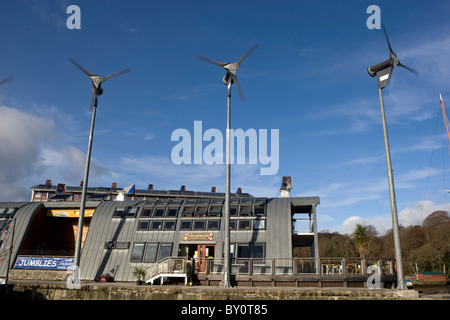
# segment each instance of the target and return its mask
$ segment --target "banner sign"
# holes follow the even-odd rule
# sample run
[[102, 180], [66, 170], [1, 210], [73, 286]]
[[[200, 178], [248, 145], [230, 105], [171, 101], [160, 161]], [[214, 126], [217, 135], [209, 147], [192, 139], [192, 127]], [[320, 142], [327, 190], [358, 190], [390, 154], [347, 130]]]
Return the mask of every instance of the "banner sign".
[[18, 257], [18, 258], [14, 267], [16, 269], [35, 269], [58, 270], [67, 270], [68, 267], [73, 265], [75, 259], [71, 258], [58, 258], [36, 257]]
[[201, 232], [197, 233], [193, 232], [188, 232], [184, 234], [184, 236], [183, 240], [186, 241], [212, 241], [213, 239], [213, 233], [211, 232]]

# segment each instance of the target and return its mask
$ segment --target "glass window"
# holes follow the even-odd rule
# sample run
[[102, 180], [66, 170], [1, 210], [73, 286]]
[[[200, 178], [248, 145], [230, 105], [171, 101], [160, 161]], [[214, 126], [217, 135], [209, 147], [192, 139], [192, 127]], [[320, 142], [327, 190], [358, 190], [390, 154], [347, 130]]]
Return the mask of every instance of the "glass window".
[[144, 253], [144, 243], [135, 243], [132, 250], [131, 257], [130, 261], [138, 262], [142, 261], [143, 251]]
[[250, 230], [250, 222], [252, 221], [248, 220], [239, 220], [239, 230]]
[[4, 213], [3, 217], [6, 218], [11, 218], [17, 210], [17, 208], [10, 208]]
[[128, 242], [116, 242], [115, 247], [115, 249], [129, 249], [129, 247], [130, 243]]
[[144, 231], [144, 230], [148, 230], [149, 226], [149, 220], [140, 220], [138, 224], [138, 226], [137, 230]]
[[8, 221], [6, 220], [0, 220], [0, 231], [1, 231], [6, 228], [7, 224], [8, 226]]
[[264, 244], [260, 244], [255, 243], [252, 247], [252, 258], [265, 258], [265, 246]]
[[113, 218], [118, 218], [122, 217], [122, 216], [124, 212], [125, 208], [116, 208], [115, 212], [113, 214]]
[[165, 208], [156, 208], [153, 216], [156, 217], [163, 217], [164, 215]]
[[258, 216], [264, 216], [265, 214], [265, 207], [263, 206], [255, 206], [255, 215]]
[[182, 214], [182, 216], [187, 216], [191, 217], [193, 215], [194, 207], [188, 206], [189, 207], [184, 207]]
[[203, 220], [197, 220], [199, 221], [194, 221], [194, 230], [204, 230], [205, 228], [205, 221]]
[[184, 230], [191, 230], [192, 226], [192, 221], [190, 220], [182, 220], [181, 223], [181, 228], [179, 229]]
[[125, 216], [126, 217], [135, 217], [138, 209], [140, 208], [138, 207], [129, 207], [126, 209]]
[[158, 245], [157, 243], [147, 243], [144, 257], [143, 262], [154, 263], [156, 260]]
[[230, 205], [230, 216], [236, 216], [237, 214], [237, 207], [231, 207]]
[[209, 216], [220, 216], [222, 209], [222, 207], [220, 206], [214, 206], [210, 208]]
[[230, 225], [230, 230], [236, 230], [236, 220], [230, 220], [229, 227]]
[[162, 226], [162, 221], [152, 221], [151, 226], [151, 230], [161, 230]]
[[178, 208], [169, 208], [167, 213], [166, 216], [169, 217], [177, 217], [178, 213]]
[[254, 220], [253, 227], [253, 229], [260, 230], [264, 230], [265, 228], [265, 221], [267, 220], [261, 219], [256, 219], [258, 220]]
[[250, 258], [249, 244], [238, 244], [238, 247], [237, 258]]
[[172, 246], [171, 242], [170, 244], [164, 244], [164, 243], [160, 245], [160, 248], [158, 257], [158, 261], [159, 261], [167, 257], [170, 257], [171, 253]]
[[110, 241], [106, 242], [105, 241], [104, 249], [113, 249], [114, 247], [114, 242]]
[[243, 216], [250, 216], [251, 214], [252, 209], [251, 208], [253, 207], [249, 206], [241, 206], [240, 210], [240, 214], [238, 215]]
[[219, 230], [220, 222], [220, 220], [208, 220], [208, 227], [207, 225], [208, 230]]
[[164, 223], [164, 230], [168, 230], [172, 231], [175, 230], [176, 222], [176, 220], [166, 220]]
[[141, 217], [150, 217], [153, 210], [153, 208], [144, 208], [141, 214]]
[[206, 216], [207, 212], [207, 210], [208, 208], [204, 206], [199, 206], [196, 211], [195, 216], [202, 216], [200, 217]]

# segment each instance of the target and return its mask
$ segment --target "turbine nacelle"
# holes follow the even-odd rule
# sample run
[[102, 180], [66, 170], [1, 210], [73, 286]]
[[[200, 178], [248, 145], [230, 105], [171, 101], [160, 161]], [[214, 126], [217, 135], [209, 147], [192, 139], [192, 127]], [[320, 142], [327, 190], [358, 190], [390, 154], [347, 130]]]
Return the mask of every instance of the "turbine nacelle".
[[213, 64], [217, 65], [221, 67], [227, 71], [225, 75], [222, 80], [225, 85], [227, 85], [235, 83], [239, 94], [242, 101], [245, 98], [239, 84], [237, 77], [237, 70], [244, 59], [255, 50], [259, 47], [255, 44], [252, 48], [237, 61], [233, 63], [227, 62], [228, 63], [223, 63], [198, 55], [197, 54], [197, 58]]
[[418, 72], [413, 69], [406, 66], [402, 64], [399, 60], [397, 56], [393, 51], [389, 41], [385, 26], [383, 24], [383, 30], [388, 47], [389, 51], [390, 58], [376, 65], [369, 66], [367, 70], [369, 75], [373, 77], [377, 76], [378, 87], [381, 89], [386, 87], [393, 69], [396, 66], [402, 67], [418, 76]]
[[97, 76], [99, 75], [92, 74], [85, 69], [72, 58], [68, 60], [77, 67], [87, 75], [88, 75], [92, 82], [93, 88], [92, 87], [93, 94], [90, 106], [91, 109], [95, 106], [97, 105], [97, 96], [101, 95], [103, 92], [102, 83], [111, 78], [131, 71], [130, 69], [126, 69], [116, 73], [103, 77]]

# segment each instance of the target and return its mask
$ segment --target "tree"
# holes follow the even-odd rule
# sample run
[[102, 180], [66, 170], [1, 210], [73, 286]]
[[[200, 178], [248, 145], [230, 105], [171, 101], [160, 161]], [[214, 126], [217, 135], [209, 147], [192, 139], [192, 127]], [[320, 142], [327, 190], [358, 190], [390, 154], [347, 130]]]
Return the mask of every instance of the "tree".
[[367, 227], [357, 224], [353, 233], [352, 236], [353, 241], [354, 241], [361, 258], [365, 258], [367, 253], [368, 253], [370, 242], [371, 244], [372, 238], [372, 232]]
[[424, 219], [422, 223], [422, 227], [426, 228], [430, 228], [439, 226], [444, 224], [450, 222], [450, 217], [448, 213], [444, 211], [435, 211], [429, 215]]

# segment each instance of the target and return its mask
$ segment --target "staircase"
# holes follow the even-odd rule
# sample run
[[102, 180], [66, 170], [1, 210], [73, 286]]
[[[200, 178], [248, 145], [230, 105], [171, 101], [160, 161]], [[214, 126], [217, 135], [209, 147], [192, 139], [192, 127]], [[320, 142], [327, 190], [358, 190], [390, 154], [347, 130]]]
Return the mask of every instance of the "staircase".
[[172, 277], [183, 278], [186, 286], [187, 282], [187, 271], [190, 266], [190, 262], [187, 263], [187, 260], [184, 258], [177, 258], [169, 257], [155, 263], [154, 265], [146, 270], [145, 273], [144, 281], [153, 285], [153, 282], [158, 279], [160, 280], [160, 284], [162, 285], [165, 279]]

